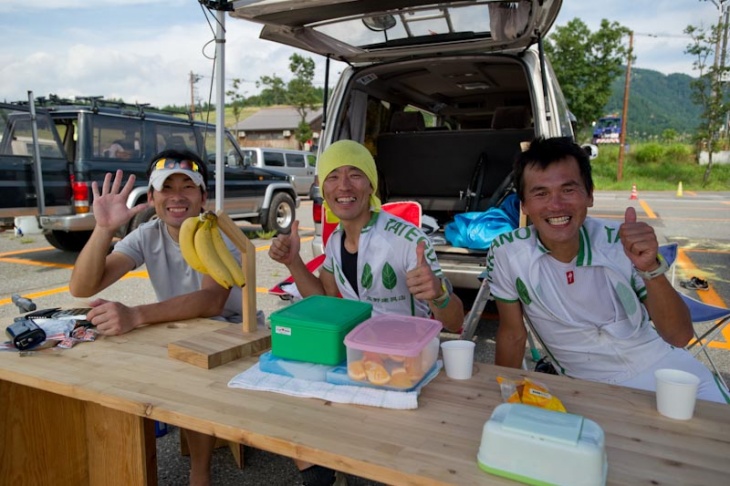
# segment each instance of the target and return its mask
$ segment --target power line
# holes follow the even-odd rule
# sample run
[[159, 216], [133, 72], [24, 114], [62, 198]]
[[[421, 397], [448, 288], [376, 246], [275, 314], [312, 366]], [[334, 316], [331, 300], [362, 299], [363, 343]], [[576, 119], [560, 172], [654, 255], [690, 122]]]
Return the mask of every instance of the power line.
[[691, 38], [691, 36], [684, 34], [679, 34], [657, 33], [645, 33], [635, 32], [634, 35], [639, 36], [651, 37], [656, 38]]

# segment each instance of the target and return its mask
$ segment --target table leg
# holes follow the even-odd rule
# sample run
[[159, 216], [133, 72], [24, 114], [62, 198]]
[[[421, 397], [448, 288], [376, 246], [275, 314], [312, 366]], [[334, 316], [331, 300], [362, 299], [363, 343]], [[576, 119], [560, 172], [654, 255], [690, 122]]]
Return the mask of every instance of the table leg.
[[157, 485], [156, 452], [154, 440], [154, 423], [150, 420], [107, 408], [100, 405], [5, 381], [0, 380], [0, 474], [0, 485], [51, 484], [129, 485]]

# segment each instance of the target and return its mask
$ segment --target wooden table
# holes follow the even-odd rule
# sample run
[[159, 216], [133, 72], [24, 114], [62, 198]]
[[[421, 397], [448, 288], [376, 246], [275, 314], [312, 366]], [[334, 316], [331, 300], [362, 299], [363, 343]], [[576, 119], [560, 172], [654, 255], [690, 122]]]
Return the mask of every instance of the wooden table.
[[[329, 403], [325, 401], [227, 388], [229, 379], [255, 363], [255, 358], [240, 359], [208, 371], [167, 357], [166, 343], [225, 326], [218, 322], [200, 319], [140, 329], [121, 337], [104, 338], [66, 350], [46, 350], [26, 356], [8, 352], [0, 353], [0, 484], [91, 484], [112, 485], [157, 484], [153, 420], [162, 421], [390, 484], [430, 485], [515, 484], [481, 471], [475, 462], [483, 425], [501, 400], [496, 374], [517, 378], [522, 372], [478, 363], [472, 380], [450, 381], [443, 373], [423, 390], [417, 411], [400, 411]], [[550, 387], [570, 411], [596, 421], [606, 432], [609, 484], [725, 484], [730, 476], [730, 408], [704, 401], [698, 402], [694, 419], [684, 422], [663, 418], [655, 411], [654, 394], [541, 374], [534, 376]]]

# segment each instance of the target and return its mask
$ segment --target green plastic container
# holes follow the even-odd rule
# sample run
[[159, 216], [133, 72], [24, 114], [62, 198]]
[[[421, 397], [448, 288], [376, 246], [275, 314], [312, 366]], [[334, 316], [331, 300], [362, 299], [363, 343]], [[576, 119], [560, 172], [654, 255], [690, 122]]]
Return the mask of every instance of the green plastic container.
[[371, 317], [372, 305], [368, 303], [340, 298], [316, 295], [308, 297], [271, 314], [272, 354], [277, 357], [327, 365], [338, 365], [346, 360], [346, 349], [344, 343], [344, 337], [359, 324]]

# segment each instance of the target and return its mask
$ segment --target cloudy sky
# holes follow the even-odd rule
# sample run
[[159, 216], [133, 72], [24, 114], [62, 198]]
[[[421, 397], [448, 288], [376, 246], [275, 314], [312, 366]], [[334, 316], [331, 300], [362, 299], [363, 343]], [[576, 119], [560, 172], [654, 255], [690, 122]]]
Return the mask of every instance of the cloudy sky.
[[[37, 96], [54, 93], [64, 97], [96, 95], [159, 106], [188, 104], [190, 99], [190, 72], [201, 77], [195, 85], [197, 100], [215, 99], [212, 83], [215, 27], [213, 17], [205, 14], [196, 0], [0, 0], [0, 101], [26, 100], [29, 89]], [[714, 2], [698, 0], [566, 0], [555, 25], [564, 25], [573, 18], [581, 18], [591, 30], [597, 30], [602, 19], [619, 22], [635, 31], [636, 67], [652, 69], [665, 73], [681, 72], [693, 75], [692, 58], [682, 53], [690, 40], [682, 35], [686, 25], [709, 26], [717, 21], [719, 12]], [[254, 82], [262, 76], [274, 74], [289, 80], [288, 58], [295, 50], [257, 39], [261, 26], [226, 17], [226, 75], [228, 88], [233, 77], [247, 80], [240, 91], [250, 94], [257, 92]], [[318, 65], [315, 82], [324, 85], [324, 64], [317, 55], [312, 55]]]

